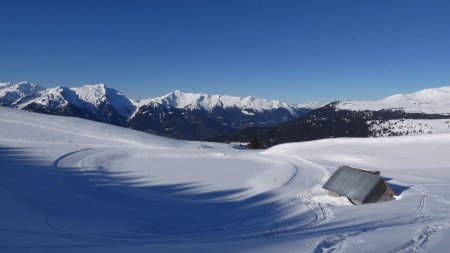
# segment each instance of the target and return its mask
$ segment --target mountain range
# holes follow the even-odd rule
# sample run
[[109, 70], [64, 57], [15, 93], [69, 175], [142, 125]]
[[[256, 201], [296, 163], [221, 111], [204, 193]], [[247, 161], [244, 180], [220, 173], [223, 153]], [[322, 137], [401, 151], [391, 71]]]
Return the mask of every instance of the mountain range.
[[336, 101], [317, 108], [307, 115], [279, 125], [274, 127], [253, 127], [215, 138], [214, 141], [231, 142], [242, 142], [254, 139], [259, 140], [261, 146], [268, 147], [281, 143], [312, 140], [325, 138], [342, 137], [372, 137], [406, 135], [450, 132], [450, 95], [450, 87], [443, 87], [439, 88], [425, 89], [414, 93], [393, 95], [377, 101], [358, 101], [352, 100]]
[[44, 88], [28, 82], [21, 82], [16, 84], [6, 83], [0, 84], [0, 105], [36, 112], [55, 115], [78, 117], [130, 128], [150, 133], [179, 139], [194, 140], [206, 140], [224, 142], [248, 142], [256, 139], [262, 147], [268, 147], [281, 143], [311, 140], [334, 137], [373, 137], [450, 132], [450, 92], [450, 87], [432, 88], [408, 94], [398, 94], [374, 101], [351, 100], [337, 101], [325, 104], [314, 103], [294, 104], [251, 97], [235, 97], [223, 95], [211, 95], [199, 93], [186, 93], [176, 90], [164, 96], [148, 99], [138, 100], [130, 99], [117, 90], [101, 84], [70, 88], [60, 86], [52, 88]]
[[272, 101], [264, 99], [258, 99], [251, 96], [241, 98], [241, 97], [187, 93], [176, 90], [164, 96], [150, 99], [136, 100], [127, 97], [117, 90], [110, 88], [103, 84], [88, 85], [72, 88], [64, 87], [44, 88], [28, 82], [15, 83], [0, 83], [0, 105], [36, 112], [48, 114], [83, 118], [135, 129], [168, 137], [191, 140], [204, 140], [231, 133], [247, 127], [269, 127], [278, 125], [306, 115], [320, 105], [316, 103], [298, 104], [290, 104], [280, 101]]

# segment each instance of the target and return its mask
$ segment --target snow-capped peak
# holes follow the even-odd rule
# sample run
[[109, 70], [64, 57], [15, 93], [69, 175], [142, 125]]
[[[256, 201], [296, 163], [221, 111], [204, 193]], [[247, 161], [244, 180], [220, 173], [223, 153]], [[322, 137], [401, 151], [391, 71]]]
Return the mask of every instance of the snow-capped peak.
[[98, 84], [94, 85], [85, 85], [81, 87], [74, 88], [70, 88], [78, 95], [79, 99], [80, 99], [84, 101], [95, 105], [107, 98], [106, 97], [106, 86], [103, 84]]
[[109, 103], [119, 115], [128, 119], [136, 110], [136, 102], [129, 99], [115, 89], [108, 88], [105, 84], [85, 85], [81, 87], [69, 88], [61, 86], [45, 89], [36, 85], [26, 82], [21, 82], [16, 84], [4, 83], [0, 86], [0, 104], [7, 105], [12, 105], [20, 108], [24, 108], [30, 104], [34, 103], [46, 107], [53, 108], [59, 108], [71, 104], [81, 108], [88, 109], [91, 113], [96, 114], [108, 105]]
[[295, 105], [291, 105], [278, 100], [259, 99], [252, 96], [242, 97], [238, 97], [223, 95], [212, 95], [201, 93], [186, 93], [179, 90], [176, 90], [164, 96], [151, 99], [142, 100], [140, 104], [156, 103], [172, 107], [179, 108], [202, 109], [210, 111], [215, 107], [218, 106], [225, 108], [235, 107], [249, 110], [260, 111], [276, 109], [281, 107], [292, 111], [293, 109], [300, 108]]
[[[16, 105], [20, 108], [23, 108], [32, 103], [34, 103], [48, 107], [53, 109], [67, 105], [69, 100], [67, 97], [71, 95], [66, 92], [69, 88], [58, 86], [57, 87], [44, 89], [41, 91], [34, 97], [25, 101], [19, 101], [18, 105]], [[72, 100], [74, 99], [69, 99]]]
[[0, 85], [0, 104], [14, 106], [22, 109], [28, 107], [33, 104], [37, 104], [42, 108], [48, 107], [53, 109], [62, 108], [69, 104], [79, 108], [87, 110], [92, 114], [102, 114], [109, 111], [111, 106], [118, 114], [124, 118], [129, 119], [138, 112], [139, 107], [152, 103], [162, 106], [183, 109], [189, 109], [193, 110], [198, 109], [212, 112], [214, 108], [235, 108], [241, 111], [243, 114], [252, 115], [256, 112], [262, 112], [269, 111], [281, 108], [287, 110], [291, 116], [298, 116], [299, 110], [308, 109], [314, 109], [315, 106], [311, 106], [308, 104], [295, 105], [276, 100], [259, 99], [252, 96], [242, 97], [238, 97], [223, 95], [212, 95], [201, 93], [188, 93], [176, 90], [160, 97], [149, 99], [145, 99], [138, 102], [128, 98], [118, 91], [108, 87], [104, 84], [85, 85], [80, 87], [75, 87], [71, 88], [60, 86], [45, 89], [36, 85], [26, 82], [16, 83], [18, 84], [4, 83]]
[[409, 101], [423, 104], [440, 103], [444, 103], [449, 101], [450, 95], [450, 85], [445, 87], [435, 88], [424, 89], [414, 93], [406, 94], [398, 94], [387, 97], [380, 101], [393, 103]]
[[304, 103], [297, 104], [297, 107], [300, 108], [313, 109], [311, 110], [316, 109], [325, 105], [329, 103], [315, 102], [306, 102]]
[[22, 94], [27, 95], [45, 89], [37, 85], [33, 84], [29, 82], [20, 82], [16, 84], [8, 83], [1, 83], [0, 86], [0, 90], [3, 91], [13, 91]]
[[77, 94], [78, 98], [84, 102], [88, 105], [92, 105], [96, 107], [105, 102], [108, 101], [118, 114], [128, 119], [136, 110], [136, 106], [135, 102], [131, 100], [115, 89], [109, 88], [104, 84], [97, 84], [93, 85], [85, 85], [81, 87], [75, 88], [69, 88]]
[[386, 109], [392, 109], [401, 110], [409, 113], [446, 114], [450, 114], [450, 85], [445, 87], [424, 89], [417, 92], [406, 94], [396, 94], [377, 101], [356, 101], [348, 100], [339, 102], [336, 106], [337, 109], [344, 110], [352, 110], [356, 111], [367, 110], [371, 110], [376, 111]]
[[20, 82], [16, 84], [6, 83], [2, 83], [0, 86], [0, 104], [11, 104], [27, 96], [33, 95], [45, 89], [37, 85], [27, 82]]

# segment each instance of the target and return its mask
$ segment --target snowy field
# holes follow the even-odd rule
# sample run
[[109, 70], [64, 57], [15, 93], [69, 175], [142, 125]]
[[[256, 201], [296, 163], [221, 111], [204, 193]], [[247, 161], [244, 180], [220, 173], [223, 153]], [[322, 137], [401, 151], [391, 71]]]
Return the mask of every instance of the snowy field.
[[[345, 138], [279, 145], [264, 151], [250, 151], [236, 149], [229, 145], [201, 142], [188, 142], [169, 139], [122, 128], [75, 118], [50, 116], [0, 107], [0, 252], [260, 252], [449, 252], [450, 201], [450, 134], [440, 134], [402, 137], [360, 139]], [[380, 170], [397, 194], [395, 201], [357, 206], [353, 206], [344, 198], [329, 197], [321, 187], [335, 169], [342, 164], [368, 169]]]

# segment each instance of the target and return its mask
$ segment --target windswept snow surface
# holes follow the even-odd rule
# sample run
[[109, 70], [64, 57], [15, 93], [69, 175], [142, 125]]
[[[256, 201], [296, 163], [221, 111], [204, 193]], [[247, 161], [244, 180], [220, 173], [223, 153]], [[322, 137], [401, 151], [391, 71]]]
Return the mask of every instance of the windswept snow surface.
[[[336, 139], [280, 145], [262, 152], [234, 149], [229, 145], [200, 142], [186, 142], [154, 136], [123, 128], [74, 118], [35, 114], [8, 108], [0, 107], [0, 234], [0, 252], [307, 252], [445, 252], [450, 245], [447, 241], [450, 212], [450, 135], [438, 135], [368, 139]], [[398, 194], [396, 201], [359, 206], [350, 205], [346, 199], [330, 197], [321, 187], [335, 169], [342, 164], [380, 170]]]

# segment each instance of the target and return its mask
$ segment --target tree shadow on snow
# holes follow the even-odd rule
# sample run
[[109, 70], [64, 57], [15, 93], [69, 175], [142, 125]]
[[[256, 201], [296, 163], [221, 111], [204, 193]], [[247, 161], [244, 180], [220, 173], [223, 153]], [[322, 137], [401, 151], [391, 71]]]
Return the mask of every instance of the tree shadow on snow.
[[[200, 241], [222, 241], [262, 237], [275, 226], [278, 227], [277, 221], [289, 211], [271, 199], [276, 193], [270, 192], [244, 197], [248, 189], [237, 189], [222, 191], [205, 191], [202, 186], [190, 183], [158, 185], [143, 185], [138, 182], [140, 178], [124, 172], [111, 172], [100, 166], [94, 170], [83, 171], [78, 168], [58, 168], [57, 163], [29, 155], [36, 152], [32, 150], [0, 147], [0, 191], [4, 191], [9, 195], [7, 199], [16, 199], [8, 204], [9, 208], [23, 210], [25, 205], [27, 210], [45, 215], [46, 223], [51, 229], [73, 233], [87, 233], [94, 237], [109, 240], [131, 240], [135, 243], [170, 243]], [[315, 220], [314, 213], [306, 211], [302, 214], [284, 219], [283, 224], [293, 224], [300, 221], [308, 222]]]

